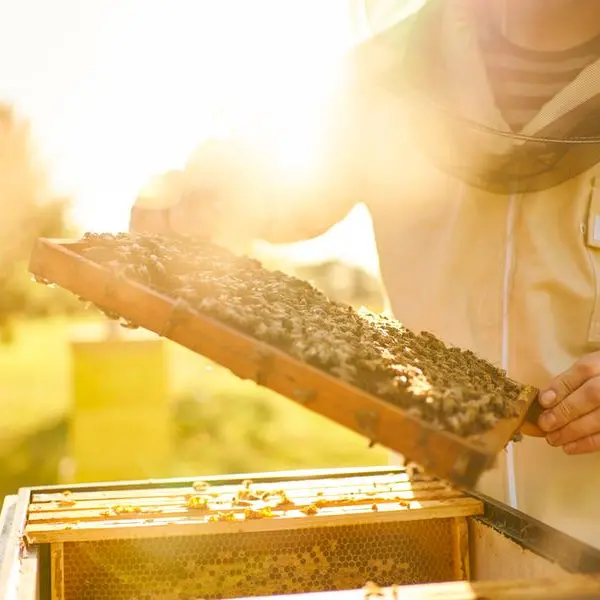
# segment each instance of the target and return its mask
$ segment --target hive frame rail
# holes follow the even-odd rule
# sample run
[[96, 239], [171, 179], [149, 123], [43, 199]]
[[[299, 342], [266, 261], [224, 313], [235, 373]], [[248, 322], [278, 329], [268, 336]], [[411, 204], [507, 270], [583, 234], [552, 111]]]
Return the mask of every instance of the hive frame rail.
[[[426, 477], [411, 478], [405, 471], [374, 473], [365, 476], [332, 476], [295, 481], [280, 478], [276, 481], [258, 481], [252, 485], [272, 495], [263, 503], [259, 501], [251, 506], [252, 510], [260, 510], [263, 505], [272, 505], [282, 489], [293, 505], [286, 508], [273, 508], [273, 517], [244, 519], [244, 508], [228, 503], [243, 486], [240, 482], [214, 485], [204, 492], [195, 490], [193, 485], [173, 487], [167, 490], [149, 485], [144, 489], [126, 489], [103, 491], [79, 491], [34, 493], [31, 498], [25, 535], [28, 544], [94, 541], [110, 539], [131, 539], [267, 531], [276, 531], [391, 522], [422, 521], [430, 519], [455, 519], [456, 527], [455, 542], [458, 552], [466, 552], [464, 518], [483, 514], [483, 503], [451, 487], [446, 483]], [[187, 507], [189, 497], [209, 498], [213, 492], [219, 495], [211, 501], [208, 509], [199, 510]], [[235, 520], [210, 522], [206, 520], [224, 512], [235, 515]], [[318, 507], [316, 514], [308, 515], [301, 511], [311, 506]]]
[[[407, 585], [391, 588], [381, 588], [366, 586], [365, 589], [294, 595], [293, 600], [468, 600], [591, 600], [600, 598], [600, 576], [582, 575], [572, 575], [567, 577], [554, 579], [489, 582], [473, 582], [461, 581], [414, 585]], [[291, 600], [293, 596], [277, 595], [279, 596], [241, 598], [236, 600]]]
[[[68, 563], [72, 569], [73, 553], [81, 552], [87, 557], [89, 542], [119, 542], [133, 539], [155, 541], [165, 538], [180, 539], [184, 536], [218, 536], [243, 532], [251, 535], [277, 531], [284, 534], [312, 527], [322, 532], [349, 531], [346, 527], [379, 526], [388, 523], [402, 524], [412, 520], [424, 524], [434, 519], [443, 525], [448, 544], [446, 573], [447, 581], [469, 577], [469, 551], [467, 516], [483, 515], [483, 503], [441, 481], [423, 475], [410, 473], [405, 469], [392, 467], [357, 470], [322, 470], [272, 474], [248, 474], [243, 476], [202, 478], [203, 481], [177, 480], [154, 483], [120, 485], [115, 488], [94, 489], [87, 485], [31, 491], [25, 538], [28, 544], [49, 547], [52, 600], [63, 600], [67, 589]], [[295, 509], [287, 509], [290, 517], [282, 515], [258, 520], [208, 523], [204, 512], [198, 517], [195, 510], [183, 508], [186, 498], [196, 495], [210, 496], [227, 501], [241, 491], [250, 491], [260, 495], [266, 491], [277, 497], [282, 491], [295, 506], [318, 499], [335, 504], [335, 509], [343, 514], [326, 514], [325, 508], [317, 514], [299, 515]], [[168, 507], [178, 504], [179, 515], [189, 514], [188, 522], [152, 523], [153, 515], [160, 520], [153, 509], [139, 518], [128, 513], [108, 516], [105, 521], [98, 521], [105, 507], [141, 504], [145, 501], [154, 509]], [[376, 502], [381, 507], [388, 505], [388, 512], [345, 512], [348, 507], [362, 506]], [[49, 530], [40, 532], [36, 517], [49, 524]], [[354, 576], [353, 586], [363, 578]], [[235, 535], [227, 545], [241, 538]], [[90, 528], [90, 524], [99, 524], [98, 528]], [[409, 528], [405, 535], [414, 535]]]
[[519, 402], [522, 407], [519, 417], [503, 420], [489, 432], [466, 439], [441, 430], [395, 406], [296, 359], [286, 353], [192, 310], [185, 304], [158, 293], [145, 286], [122, 277], [77, 252], [87, 246], [79, 241], [38, 239], [30, 260], [30, 270], [36, 277], [64, 288], [110, 312], [173, 341], [225, 367], [242, 379], [250, 379], [366, 437], [373, 444], [378, 443], [399, 453], [422, 466], [431, 474], [466, 488], [474, 488], [482, 473], [494, 466], [496, 458], [524, 422], [528, 408], [535, 400], [538, 392], [529, 388], [524, 388]]

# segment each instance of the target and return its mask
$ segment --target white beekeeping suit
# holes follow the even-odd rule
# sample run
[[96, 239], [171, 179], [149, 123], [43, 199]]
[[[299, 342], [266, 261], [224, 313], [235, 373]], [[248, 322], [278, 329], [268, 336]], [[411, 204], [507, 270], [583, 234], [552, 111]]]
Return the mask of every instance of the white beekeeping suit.
[[379, 33], [391, 27], [406, 18], [420, 8], [427, 0], [349, 0], [349, 7], [352, 24], [357, 41], [362, 41]]
[[[345, 217], [354, 205], [363, 201], [371, 213], [383, 282], [392, 312], [409, 330], [430, 332], [449, 344], [469, 349], [507, 372], [514, 380], [542, 388], [589, 353], [600, 351], [600, 72], [600, 54], [593, 59], [514, 128], [499, 107], [488, 72], [481, 38], [487, 16], [479, 0], [430, 0], [410, 15], [405, 4], [377, 0], [363, 5], [377, 29], [348, 59], [354, 76], [337, 105], [323, 139], [323, 165], [312, 181], [297, 188], [252, 168], [246, 176], [223, 177], [231, 186], [222, 201], [234, 203], [245, 230], [274, 243], [303, 240], [322, 234]], [[600, 452], [571, 457], [542, 438], [527, 438], [501, 457], [497, 468], [482, 477], [480, 490], [576, 537], [600, 547]], [[190, 231], [204, 226], [194, 205], [165, 194], [160, 211], [145, 208], [149, 199], [140, 198], [131, 214], [133, 229]], [[205, 176], [200, 158], [181, 175], [186, 185]], [[224, 231], [232, 223], [219, 221]]]

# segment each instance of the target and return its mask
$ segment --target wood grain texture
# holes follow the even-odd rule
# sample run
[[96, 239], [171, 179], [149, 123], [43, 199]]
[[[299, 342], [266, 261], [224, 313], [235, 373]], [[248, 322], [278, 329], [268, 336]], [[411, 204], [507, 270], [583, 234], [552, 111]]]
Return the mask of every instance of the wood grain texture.
[[[308, 481], [284, 481], [252, 484], [249, 489], [258, 496], [268, 493], [267, 499], [252, 501], [247, 507], [236, 504], [239, 490], [247, 489], [242, 485], [221, 485], [206, 487], [202, 485], [174, 488], [167, 490], [159, 488], [108, 490], [100, 492], [59, 492], [33, 495], [29, 508], [25, 535], [29, 543], [47, 543], [186, 535], [207, 535], [232, 532], [271, 531], [395, 521], [407, 521], [474, 516], [483, 514], [483, 503], [451, 488], [448, 484], [420, 476], [410, 480], [403, 473], [396, 475], [376, 475], [369, 477], [327, 478]], [[266, 506], [272, 506], [272, 517], [256, 519], [245, 517], [246, 507], [257, 511]], [[200, 510], [188, 507], [189, 498], [207, 498], [207, 506]], [[233, 515], [232, 521], [212, 521], [211, 517], [226, 513]], [[276, 507], [283, 490], [289, 503], [283, 507]], [[307, 507], [317, 507], [317, 514], [306, 514]], [[465, 550], [457, 545], [457, 552]]]
[[[357, 590], [294, 595], [294, 600], [494, 600], [580, 600], [600, 597], [600, 578], [586, 575], [571, 575], [560, 578], [525, 580], [470, 582], [464, 581], [395, 587], [381, 589], [378, 594], [372, 592], [369, 596], [366, 590]], [[270, 596], [268, 600], [289, 600], [291, 596]], [[252, 600], [266, 600], [256, 597]], [[241, 600], [251, 600], [246, 598]]]
[[118, 276], [106, 268], [78, 254], [81, 244], [39, 238], [30, 259], [30, 270], [36, 277], [58, 285], [106, 310], [171, 340], [220, 364], [242, 379], [250, 379], [364, 436], [371, 442], [385, 446], [421, 465], [430, 473], [465, 488], [474, 488], [482, 473], [493, 466], [497, 455], [506, 445], [525, 420], [528, 409], [537, 396], [537, 390], [525, 388], [520, 397], [521, 412], [518, 418], [502, 420], [494, 429], [481, 435], [463, 438], [438, 429], [395, 406], [296, 359], [272, 346], [243, 334], [211, 318], [191, 310], [187, 305], [160, 294], [140, 284]]

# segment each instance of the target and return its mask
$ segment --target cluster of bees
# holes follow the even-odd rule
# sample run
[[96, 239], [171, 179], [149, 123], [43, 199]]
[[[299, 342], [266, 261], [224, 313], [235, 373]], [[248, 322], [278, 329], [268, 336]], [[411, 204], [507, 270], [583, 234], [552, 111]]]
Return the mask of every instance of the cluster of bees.
[[[274, 510], [284, 511], [296, 509], [309, 516], [319, 513], [316, 505], [298, 506], [289, 498], [285, 490], [264, 491], [253, 488], [251, 480], [246, 480], [231, 500], [231, 506], [235, 508], [243, 508], [243, 520], [254, 520], [275, 517]], [[202, 482], [196, 482], [193, 487], [197, 493], [188, 495], [185, 500], [188, 509], [204, 512], [211, 510], [210, 501], [219, 498], [219, 494], [210, 492], [209, 484]], [[219, 511], [215, 514], [208, 515], [207, 522], [228, 521], [237, 521], [237, 510]], [[257, 507], [256, 503], [263, 503]], [[269, 500], [272, 504], [266, 504]]]
[[[310, 492], [309, 497], [298, 503], [291, 499], [284, 489], [264, 490], [255, 487], [251, 480], [245, 480], [232, 496], [211, 488], [210, 483], [199, 481], [193, 484], [194, 493], [185, 494], [185, 505], [188, 510], [206, 515], [206, 522], [253, 520], [275, 517], [291, 510], [300, 512], [307, 516], [317, 515], [322, 508], [337, 508], [346, 506], [369, 505], [371, 511], [378, 512], [380, 503], [392, 503], [407, 509], [412, 508], [411, 501], [394, 495], [391, 487], [380, 490], [375, 482], [372, 489], [359, 489], [358, 494], [350, 493], [326, 497], [323, 491]], [[111, 518], [118, 516], [134, 517], [163, 512], [162, 508], [154, 507], [144, 508], [137, 504], [119, 503], [99, 512], [102, 517]], [[71, 499], [71, 491], [65, 491], [59, 503], [60, 508], [68, 508], [76, 505], [76, 501]], [[226, 510], [216, 510], [220, 507]]]
[[219, 511], [207, 516], [208, 522], [225, 521], [234, 521], [241, 517], [245, 520], [251, 520], [275, 517], [282, 512], [296, 510], [308, 516], [317, 515], [321, 509], [363, 505], [370, 506], [371, 512], [378, 512], [380, 503], [390, 504], [391, 503], [406, 509], [412, 509], [412, 502], [394, 494], [391, 489], [376, 489], [375, 483], [372, 490], [358, 490], [358, 494], [345, 494], [326, 497], [323, 491], [312, 492], [308, 503], [297, 503], [290, 499], [286, 491], [282, 489], [270, 490], [261, 490], [254, 487], [251, 480], [246, 480], [231, 498], [210, 489], [210, 484], [203, 482], [197, 482], [193, 485], [195, 493], [186, 495], [186, 505], [188, 509], [202, 513], [214, 512], [216, 506], [227, 504], [232, 510]]
[[491, 429], [500, 419], [515, 417], [519, 408], [517, 400], [522, 387], [507, 378], [504, 372], [468, 351], [446, 345], [429, 332], [415, 334], [393, 319], [362, 311], [330, 299], [307, 282], [280, 272], [267, 270], [255, 259], [234, 254], [209, 242], [188, 237], [167, 237], [133, 234], [87, 234], [83, 240], [87, 245], [83, 255], [112, 269], [119, 274], [186, 303], [193, 310], [217, 319], [242, 332], [278, 348], [299, 359], [397, 406], [441, 429], [463, 436], [475, 435]]

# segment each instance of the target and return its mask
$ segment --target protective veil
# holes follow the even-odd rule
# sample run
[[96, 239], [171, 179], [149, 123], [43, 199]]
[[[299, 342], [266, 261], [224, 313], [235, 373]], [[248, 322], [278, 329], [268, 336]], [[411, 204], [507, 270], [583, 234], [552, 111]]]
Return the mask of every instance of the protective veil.
[[519, 132], [512, 132], [496, 108], [489, 89], [473, 90], [468, 85], [474, 74], [485, 79], [485, 66], [480, 57], [461, 62], [460, 55], [453, 61], [442, 55], [442, 48], [462, 46], [466, 55], [473, 56], [485, 22], [480, 10], [482, 5], [475, 0], [412, 2], [400, 0], [363, 0], [361, 15], [371, 32], [370, 52], [378, 52], [377, 62], [387, 66], [379, 72], [377, 84], [399, 95], [412, 115], [410, 141], [421, 148], [438, 168], [470, 185], [492, 193], [509, 194], [539, 191], [555, 186], [582, 173], [600, 161], [600, 67], [596, 64], [583, 71], [574, 83], [541, 109], [537, 116]]
[[[372, 216], [383, 280], [393, 314], [410, 329], [431, 331], [446, 342], [469, 349], [506, 370], [512, 378], [541, 388], [589, 352], [600, 351], [600, 58], [585, 68], [555, 96], [548, 100], [520, 131], [512, 131], [497, 107], [481, 49], [481, 0], [431, 0], [412, 14], [403, 13], [402, 2], [395, 11], [373, 0], [362, 7], [377, 20], [373, 34], [356, 48], [356, 86], [361, 122], [360, 165], [369, 174], [364, 194]], [[536, 437], [517, 443], [480, 482], [480, 490], [548, 524], [600, 548], [600, 453], [572, 457]], [[369, 7], [379, 7], [379, 13], [369, 13]]]

